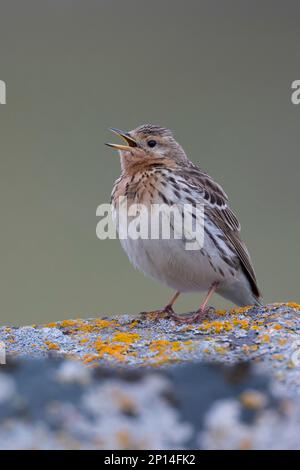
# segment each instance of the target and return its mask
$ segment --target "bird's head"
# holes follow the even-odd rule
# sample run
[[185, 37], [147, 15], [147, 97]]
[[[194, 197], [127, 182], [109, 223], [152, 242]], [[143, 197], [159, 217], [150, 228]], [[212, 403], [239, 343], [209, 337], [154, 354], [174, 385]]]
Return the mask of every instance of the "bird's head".
[[121, 159], [122, 168], [125, 169], [133, 165], [140, 164], [150, 165], [154, 162], [163, 162], [176, 165], [185, 162], [187, 159], [185, 152], [175, 139], [171, 131], [158, 125], [144, 124], [128, 132], [123, 132], [118, 129], [112, 128], [110, 130], [122, 138], [126, 144], [119, 144], [107, 143], [107, 145], [119, 151]]

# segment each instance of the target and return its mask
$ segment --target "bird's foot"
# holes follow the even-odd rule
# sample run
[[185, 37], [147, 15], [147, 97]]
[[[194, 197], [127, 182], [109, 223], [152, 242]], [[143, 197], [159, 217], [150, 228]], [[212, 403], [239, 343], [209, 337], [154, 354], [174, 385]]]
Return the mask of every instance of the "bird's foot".
[[174, 313], [172, 314], [170, 318], [176, 323], [180, 324], [184, 324], [201, 323], [206, 315], [211, 314], [215, 312], [215, 308], [210, 306], [203, 309], [201, 307], [196, 313], [185, 315], [178, 315]]
[[140, 316], [144, 319], [149, 319], [155, 321], [157, 321], [161, 319], [168, 319], [172, 318], [175, 313], [172, 307], [173, 306], [168, 305], [163, 308], [158, 310], [147, 312], [140, 312]]

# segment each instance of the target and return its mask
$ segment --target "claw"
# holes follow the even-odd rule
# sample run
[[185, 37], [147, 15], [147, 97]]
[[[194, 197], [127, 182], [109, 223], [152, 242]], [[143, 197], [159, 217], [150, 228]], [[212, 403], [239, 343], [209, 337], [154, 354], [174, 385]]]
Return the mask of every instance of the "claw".
[[207, 314], [213, 313], [215, 311], [214, 307], [208, 307], [204, 309], [200, 308], [195, 314], [185, 315], [177, 315], [173, 313], [170, 318], [176, 323], [181, 324], [187, 324], [198, 323], [202, 322], [203, 318]]
[[173, 308], [169, 305], [168, 305], [162, 309], [157, 310], [155, 311], [145, 312], [141, 312], [140, 315], [144, 319], [149, 319], [154, 321], [158, 321], [161, 319], [168, 319], [172, 318], [173, 315], [175, 315]]

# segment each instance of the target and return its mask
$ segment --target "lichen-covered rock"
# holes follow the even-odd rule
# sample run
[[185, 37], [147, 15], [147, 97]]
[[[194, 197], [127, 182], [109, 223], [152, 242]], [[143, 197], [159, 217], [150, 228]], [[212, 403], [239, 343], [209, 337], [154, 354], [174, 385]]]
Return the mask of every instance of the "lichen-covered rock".
[[278, 389], [275, 382], [269, 379], [263, 366], [243, 362], [233, 366], [202, 364], [179, 365], [169, 369], [135, 368], [90, 368], [75, 360], [47, 358], [14, 360], [0, 370], [0, 449], [196, 449], [279, 449], [300, 449], [300, 398], [289, 396], [284, 389]]
[[75, 361], [54, 359], [44, 359], [13, 361], [6, 369], [0, 369], [0, 387], [2, 391], [0, 399], [0, 449], [120, 449], [149, 447], [153, 448], [166, 447], [181, 447], [190, 439], [192, 432], [191, 424], [180, 422], [179, 412], [170, 404], [168, 396], [170, 385], [168, 379], [162, 375], [111, 371], [107, 369], [90, 369]]
[[300, 360], [300, 304], [274, 304], [261, 308], [242, 308], [229, 311], [218, 311], [208, 316], [201, 324], [179, 325], [168, 319], [155, 320], [151, 315], [135, 317], [122, 315], [107, 319], [67, 320], [42, 326], [12, 327], [0, 327], [0, 339], [5, 345], [8, 358], [12, 356], [43, 357], [53, 355], [76, 358], [89, 366], [99, 365], [148, 366], [166, 366], [179, 363], [216, 361], [224, 363], [252, 360], [263, 362], [276, 377], [287, 384], [292, 388], [300, 386], [300, 374], [298, 364]]
[[247, 308], [213, 312], [201, 324], [179, 325], [168, 319], [154, 320], [155, 315], [134, 317], [123, 315], [107, 319], [67, 320], [42, 326], [0, 327], [0, 358], [4, 360], [3, 345], [6, 351], [6, 364], [0, 366], [0, 448], [41, 449], [65, 449], [82, 448], [127, 449], [138, 448], [161, 449], [189, 448], [212, 449], [300, 449], [300, 330], [300, 305], [291, 303], [269, 305], [262, 308]]

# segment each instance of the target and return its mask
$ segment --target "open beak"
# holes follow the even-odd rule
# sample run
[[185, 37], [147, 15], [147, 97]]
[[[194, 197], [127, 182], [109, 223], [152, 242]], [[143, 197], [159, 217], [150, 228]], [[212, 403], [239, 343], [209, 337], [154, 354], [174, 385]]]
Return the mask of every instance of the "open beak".
[[118, 129], [114, 128], [110, 128], [109, 130], [111, 131], [122, 138], [127, 144], [127, 145], [108, 143], [105, 144], [108, 146], [114, 148], [118, 150], [123, 150], [128, 151], [130, 147], [137, 147], [137, 143], [133, 138], [129, 136], [129, 134]]

